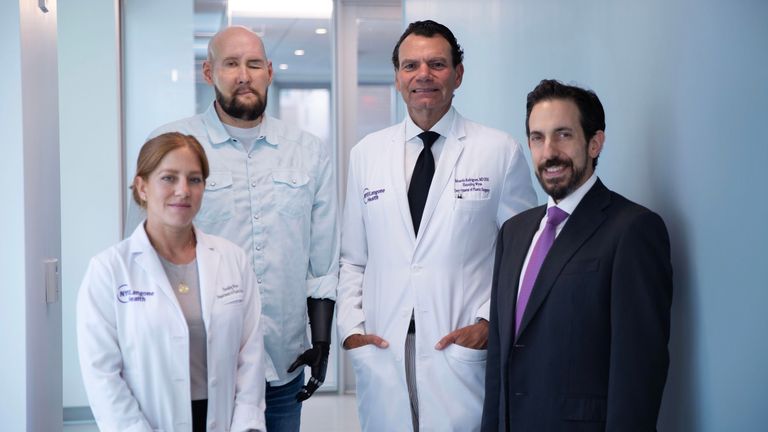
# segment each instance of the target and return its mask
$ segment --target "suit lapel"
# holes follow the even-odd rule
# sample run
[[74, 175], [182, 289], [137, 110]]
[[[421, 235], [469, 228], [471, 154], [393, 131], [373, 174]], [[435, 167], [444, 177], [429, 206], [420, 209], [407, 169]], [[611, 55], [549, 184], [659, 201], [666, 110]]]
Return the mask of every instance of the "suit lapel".
[[[505, 277], [499, 279], [499, 287], [497, 288], [499, 326], [500, 334], [514, 335], [514, 320], [522, 267], [533, 237], [546, 211], [546, 206], [541, 206], [521, 216], [515, 223], [511, 239], [504, 239], [504, 255], [508, 257], [502, 262]], [[502, 352], [509, 352], [510, 345], [502, 346]], [[505, 343], [511, 344], [513, 338], [502, 338]]]
[[205, 235], [196, 230], [198, 242], [196, 250], [201, 296], [201, 303], [203, 318], [206, 329], [209, 329], [210, 318], [218, 287], [216, 283], [220, 264], [220, 254], [211, 246], [208, 243]]
[[543, 263], [538, 275], [523, 316], [519, 335], [524, 331], [541, 306], [556, 282], [563, 268], [585, 242], [605, 220], [606, 216], [604, 212], [605, 207], [609, 204], [610, 196], [608, 189], [598, 179], [596, 183], [584, 197], [567, 221], [561, 232], [557, 237]]
[[[390, 144], [391, 151], [386, 154], [392, 155], [389, 159], [390, 167], [390, 176], [397, 205], [403, 225], [412, 245], [415, 241], [415, 234], [413, 228], [413, 223], [411, 218], [406, 186], [405, 181], [405, 173], [404, 169], [405, 163], [405, 120], [393, 131]], [[422, 226], [424, 224], [422, 219]]]

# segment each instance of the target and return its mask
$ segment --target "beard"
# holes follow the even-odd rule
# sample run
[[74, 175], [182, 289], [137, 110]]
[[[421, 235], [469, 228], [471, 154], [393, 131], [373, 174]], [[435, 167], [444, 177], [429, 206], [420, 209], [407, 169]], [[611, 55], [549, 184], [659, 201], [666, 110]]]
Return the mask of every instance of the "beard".
[[[588, 157], [585, 157], [586, 163], [580, 167], [575, 167], [571, 159], [565, 159], [557, 158], [549, 159], [539, 166], [536, 172], [536, 176], [543, 190], [557, 202], [569, 195], [579, 187], [583, 182], [586, 175], [586, 164], [591, 162]], [[543, 179], [542, 173], [547, 167], [562, 166], [570, 169], [570, 177], [563, 179], [559, 179], [555, 182], [548, 182]]]
[[254, 92], [256, 99], [253, 103], [249, 104], [241, 103], [238, 99], [236, 94], [229, 98], [225, 97], [219, 90], [218, 88], [214, 86], [215, 93], [217, 102], [223, 111], [230, 116], [245, 121], [252, 121], [261, 117], [265, 111], [267, 100], [267, 91], [265, 90], [263, 101], [258, 94]]

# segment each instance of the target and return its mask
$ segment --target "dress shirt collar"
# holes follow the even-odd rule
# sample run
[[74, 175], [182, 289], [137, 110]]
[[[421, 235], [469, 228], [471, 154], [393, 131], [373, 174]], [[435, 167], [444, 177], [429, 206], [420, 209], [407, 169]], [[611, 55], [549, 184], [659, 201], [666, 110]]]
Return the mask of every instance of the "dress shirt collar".
[[589, 190], [593, 187], [597, 180], [596, 172], [595, 174], [594, 171], [588, 180], [569, 195], [562, 199], [559, 203], [555, 203], [551, 196], [548, 196], [547, 209], [555, 205], [570, 215], [572, 215], [578, 205]]
[[[203, 119], [209, 132], [209, 137], [213, 145], [220, 145], [231, 141], [231, 137], [221, 121], [215, 108], [215, 102], [212, 103], [203, 115]], [[261, 134], [264, 137], [267, 144], [274, 146], [278, 146], [278, 132], [275, 127], [274, 123], [269, 116], [264, 113], [260, 124]]]
[[[454, 108], [452, 106], [447, 113], [429, 130], [439, 133], [442, 137], [447, 137], [450, 133], [453, 127], [454, 120], [456, 116]], [[423, 130], [413, 122], [409, 115], [406, 115], [405, 126], [405, 138], [406, 142], [416, 138]]]

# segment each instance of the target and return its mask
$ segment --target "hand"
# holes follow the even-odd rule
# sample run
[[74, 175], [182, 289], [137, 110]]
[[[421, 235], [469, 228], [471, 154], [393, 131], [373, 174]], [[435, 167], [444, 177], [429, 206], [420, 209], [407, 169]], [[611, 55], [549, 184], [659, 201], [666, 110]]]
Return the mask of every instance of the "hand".
[[453, 343], [471, 349], [486, 349], [488, 337], [488, 320], [481, 319], [479, 322], [456, 330], [443, 337], [436, 345], [434, 349], [441, 350]]
[[291, 373], [299, 367], [305, 365], [311, 367], [311, 376], [308, 383], [297, 393], [296, 398], [297, 402], [302, 402], [310, 398], [315, 391], [323, 384], [326, 375], [329, 353], [330, 344], [322, 342], [316, 342], [311, 349], [307, 350], [299, 356], [288, 368], [288, 372]]
[[383, 349], [388, 347], [389, 343], [382, 338], [376, 335], [371, 334], [367, 335], [357, 334], [353, 334], [345, 339], [343, 347], [348, 350], [358, 348], [367, 345], [372, 344], [378, 347]]

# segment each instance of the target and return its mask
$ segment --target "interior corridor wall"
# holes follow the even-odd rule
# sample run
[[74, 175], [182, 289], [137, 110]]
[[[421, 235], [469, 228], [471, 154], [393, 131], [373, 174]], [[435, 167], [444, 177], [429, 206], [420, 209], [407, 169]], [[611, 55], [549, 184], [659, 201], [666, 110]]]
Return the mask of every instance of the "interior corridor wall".
[[0, 214], [0, 334], [3, 344], [3, 357], [0, 369], [0, 388], [4, 394], [0, 406], [1, 429], [11, 431], [61, 431], [61, 332], [61, 301], [46, 303], [44, 260], [60, 260], [58, 93], [56, 26], [57, 10], [55, 1], [50, 0], [45, 11], [32, 1], [0, 1], [0, 109], [0, 128], [2, 135], [0, 166], [0, 179], [5, 187], [3, 195], [3, 209]]
[[693, 0], [604, 1], [478, 0], [470, 4], [462, 0], [404, 0], [406, 22], [429, 17], [450, 26], [466, 51], [464, 80], [454, 103], [465, 116], [508, 131], [525, 144], [525, 96], [542, 78], [554, 78], [593, 88], [606, 106], [606, 143], [597, 172], [607, 186], [659, 212], [667, 223], [672, 242], [675, 277], [671, 343], [671, 366], [659, 423], [660, 431], [759, 431], [768, 423], [768, 367], [768, 345], [763, 341], [768, 324], [768, 269], [765, 246], [768, 236], [768, 202], [764, 191], [768, 146], [765, 142], [768, 92], [768, 3], [761, 0]]
[[61, 174], [62, 273], [63, 403], [65, 420], [76, 420], [90, 417], [87, 407], [88, 403], [80, 372], [76, 340], [76, 305], [77, 293], [91, 257], [120, 240], [122, 232], [122, 168], [120, 78], [120, 36], [118, 0], [80, 0], [76, 2], [60, 2], [58, 18], [59, 69], [59, 99]]

